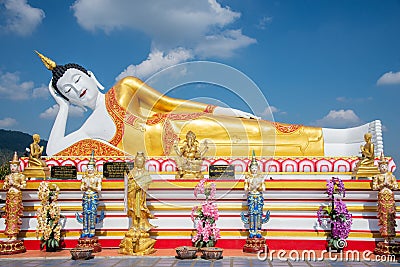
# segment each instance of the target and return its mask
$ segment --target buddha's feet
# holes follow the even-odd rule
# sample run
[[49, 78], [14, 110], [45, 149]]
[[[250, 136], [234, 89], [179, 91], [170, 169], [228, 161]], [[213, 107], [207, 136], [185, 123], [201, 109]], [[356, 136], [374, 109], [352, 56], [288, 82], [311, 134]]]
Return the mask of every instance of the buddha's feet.
[[375, 156], [379, 156], [382, 152], [383, 154], [383, 140], [382, 129], [382, 125], [380, 120], [376, 120], [370, 123], [369, 122], [369, 127], [368, 131], [372, 134], [372, 142], [374, 145], [374, 150]]
[[324, 155], [330, 157], [345, 156], [352, 157], [356, 156], [360, 156], [360, 146], [365, 145], [364, 134], [370, 132], [372, 135], [372, 143], [374, 144], [375, 156], [379, 156], [381, 152], [383, 152], [382, 123], [378, 120], [376, 120], [369, 123], [356, 127], [342, 129], [322, 128], [324, 141]]

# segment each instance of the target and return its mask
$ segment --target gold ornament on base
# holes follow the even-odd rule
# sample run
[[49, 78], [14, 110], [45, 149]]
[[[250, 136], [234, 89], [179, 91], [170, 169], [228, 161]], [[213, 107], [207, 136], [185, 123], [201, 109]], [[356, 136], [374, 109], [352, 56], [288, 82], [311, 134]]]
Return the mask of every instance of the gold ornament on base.
[[372, 178], [375, 175], [379, 174], [379, 172], [378, 168], [374, 163], [375, 156], [374, 153], [374, 145], [371, 141], [372, 137], [371, 133], [367, 133], [364, 135], [364, 139], [366, 143], [362, 146], [360, 147], [361, 153], [361, 157], [359, 157], [359, 160], [354, 170], [353, 171], [352, 175], [356, 180], [360, 177]]
[[208, 148], [207, 140], [203, 142], [203, 148], [200, 148], [200, 143], [196, 140], [196, 136], [194, 132], [188, 131], [186, 135], [186, 140], [184, 140], [182, 145], [179, 148], [177, 143], [174, 144], [174, 148], [178, 156], [177, 161], [177, 167], [178, 171], [176, 175], [176, 179], [203, 179], [204, 177], [201, 171], [201, 168], [204, 154], [207, 152]]
[[39, 146], [40, 138], [39, 134], [34, 134], [33, 137], [33, 142], [30, 146], [30, 152], [29, 156], [28, 165], [29, 166], [24, 169], [24, 175], [29, 178], [41, 178], [45, 179], [49, 177], [50, 177], [50, 170], [45, 161], [43, 160], [42, 159], [42, 155], [44, 148], [43, 146]]
[[19, 165], [20, 163], [16, 151], [11, 162], [10, 160], [10, 169], [11, 173], [5, 177], [5, 180], [3, 186], [3, 190], [7, 190], [6, 198], [5, 213], [5, 229], [4, 234], [9, 237], [7, 241], [0, 241], [0, 255], [7, 255], [21, 253], [26, 251], [24, 244], [22, 240], [17, 240], [17, 237], [20, 231], [21, 217], [23, 214], [22, 189], [26, 188], [26, 179], [24, 175], [19, 172]]
[[147, 255], [155, 252], [154, 245], [156, 240], [152, 239], [148, 233], [154, 226], [150, 224], [148, 220], [156, 218], [150, 213], [146, 203], [146, 192], [152, 180], [151, 177], [145, 168], [145, 157], [143, 152], [138, 152], [135, 158], [134, 167], [128, 174], [127, 188], [127, 214], [131, 221], [131, 225], [129, 230], [125, 235], [119, 246], [119, 253], [124, 254], [141, 256], [139, 255]]

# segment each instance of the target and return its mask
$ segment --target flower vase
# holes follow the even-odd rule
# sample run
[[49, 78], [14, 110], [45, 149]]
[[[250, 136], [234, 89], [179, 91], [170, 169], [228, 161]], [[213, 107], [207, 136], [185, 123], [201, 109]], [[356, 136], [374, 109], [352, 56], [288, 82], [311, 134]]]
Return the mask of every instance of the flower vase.
[[336, 252], [338, 253], [342, 251], [347, 245], [347, 244], [346, 240], [342, 239], [336, 239], [334, 238], [333, 240], [332, 238], [328, 244], [328, 248], [330, 252]]
[[[209, 240], [208, 242], [204, 242], [202, 246], [198, 246], [197, 248], [198, 252], [202, 252], [200, 251], [204, 248], [210, 247], [214, 247], [216, 243], [216, 240]], [[195, 244], [194, 245], [195, 247]]]
[[59, 247], [54, 247], [46, 246], [46, 252], [56, 252], [58, 248]]

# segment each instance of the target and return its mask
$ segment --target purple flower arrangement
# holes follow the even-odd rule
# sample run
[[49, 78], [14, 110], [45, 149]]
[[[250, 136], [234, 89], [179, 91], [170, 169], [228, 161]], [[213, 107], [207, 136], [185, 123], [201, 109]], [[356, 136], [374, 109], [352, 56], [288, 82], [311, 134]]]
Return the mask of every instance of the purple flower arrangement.
[[198, 194], [204, 194], [206, 198], [200, 206], [193, 206], [191, 214], [191, 218], [195, 225], [197, 233], [192, 237], [192, 241], [195, 247], [199, 248], [204, 247], [212, 247], [220, 236], [220, 229], [216, 225], [216, 221], [218, 220], [219, 216], [217, 205], [215, 204], [214, 200], [216, 192], [216, 187], [215, 183], [208, 183], [208, 178], [204, 178], [197, 184], [194, 190], [194, 194], [197, 200]]
[[345, 189], [343, 181], [340, 179], [332, 176], [332, 179], [327, 181], [327, 188], [326, 192], [331, 201], [330, 206], [321, 206], [317, 212], [317, 216], [319, 225], [323, 226], [325, 222], [330, 224], [330, 230], [329, 237], [328, 246], [333, 249], [340, 250], [344, 248], [347, 244], [345, 240], [349, 235], [352, 223], [352, 216], [349, 212], [345, 203], [341, 200], [343, 199], [336, 197], [339, 196], [345, 197]]

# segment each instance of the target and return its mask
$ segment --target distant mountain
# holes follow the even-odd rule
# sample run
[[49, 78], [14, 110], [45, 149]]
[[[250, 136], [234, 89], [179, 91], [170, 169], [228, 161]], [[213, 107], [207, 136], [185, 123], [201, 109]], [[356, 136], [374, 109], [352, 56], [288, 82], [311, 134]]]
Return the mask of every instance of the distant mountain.
[[[15, 150], [19, 157], [26, 155], [26, 148], [28, 148], [33, 141], [32, 135], [25, 133], [17, 131], [6, 130], [0, 129], [0, 164], [9, 161], [12, 157]], [[40, 145], [45, 147], [46, 151], [47, 141], [45, 140], [41, 140]]]

